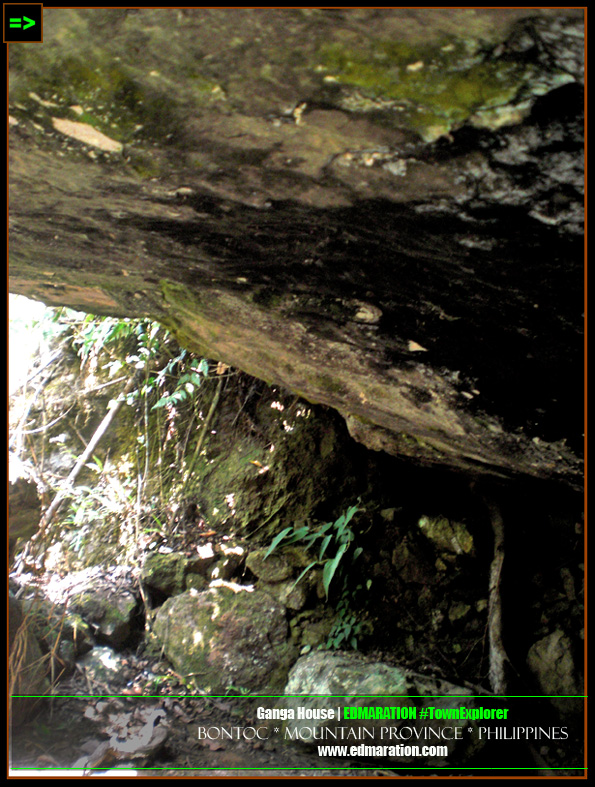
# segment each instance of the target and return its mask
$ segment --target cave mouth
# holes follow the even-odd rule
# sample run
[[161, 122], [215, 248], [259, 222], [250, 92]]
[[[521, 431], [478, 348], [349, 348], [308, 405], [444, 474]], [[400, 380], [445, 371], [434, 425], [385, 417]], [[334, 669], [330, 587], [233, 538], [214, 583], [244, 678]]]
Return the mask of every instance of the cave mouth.
[[[299, 602], [287, 595], [285, 613], [297, 655], [355, 653], [463, 687], [470, 685], [490, 695], [489, 572], [494, 556], [494, 535], [489, 517], [495, 500], [505, 526], [505, 559], [499, 595], [507, 652], [516, 670], [507, 687], [513, 695], [543, 691], [526, 659], [550, 634], [572, 644], [573, 668], [580, 669], [579, 642], [582, 619], [582, 498], [564, 485], [533, 479], [490, 481], [440, 467], [422, 467], [407, 459], [372, 451], [352, 440], [340, 415], [218, 362], [185, 352], [162, 327], [147, 320], [100, 318], [67, 310], [25, 309], [14, 320], [11, 341], [30, 341], [32, 365], [12, 390], [11, 436], [21, 462], [38, 481], [46, 510], [118, 397], [123, 403], [41, 538], [29, 529], [13, 533], [14, 510], [9, 518], [18, 569], [10, 576], [10, 587], [29, 604], [51, 603], [67, 621], [74, 608], [90, 626], [95, 646], [82, 660], [89, 681], [100, 679], [91, 654], [116, 670], [101, 684], [115, 694], [148, 693], [165, 701], [173, 689], [181, 698], [188, 689], [152, 638], [152, 622], [177, 598], [223, 586], [277, 591], [262, 575], [267, 550], [281, 566], [286, 555], [300, 555], [299, 572], [307, 590]], [[351, 511], [353, 517], [338, 529], [354, 543], [321, 594], [314, 583], [321, 529], [340, 522]], [[108, 583], [131, 598], [128, 624], [108, 627], [97, 610]], [[80, 692], [78, 672], [68, 672], [64, 654], [58, 650], [64, 674], [56, 687]], [[508, 768], [532, 767], [525, 751], [517, 748], [507, 754]], [[540, 706], [541, 718], [556, 726], [556, 713], [544, 700]], [[18, 732], [15, 751], [18, 762], [31, 761]], [[305, 550], [301, 539], [282, 541], [287, 529], [317, 545]], [[83, 728], [69, 743], [75, 751], [91, 733]], [[472, 765], [493, 761], [494, 743]], [[239, 714], [247, 712], [238, 698], [225, 701]], [[172, 750], [163, 762], [174, 768], [179, 756]], [[182, 700], [188, 713], [195, 713], [195, 699]], [[56, 711], [68, 719], [75, 710], [65, 706]], [[132, 378], [137, 382], [123, 397], [118, 395]]]

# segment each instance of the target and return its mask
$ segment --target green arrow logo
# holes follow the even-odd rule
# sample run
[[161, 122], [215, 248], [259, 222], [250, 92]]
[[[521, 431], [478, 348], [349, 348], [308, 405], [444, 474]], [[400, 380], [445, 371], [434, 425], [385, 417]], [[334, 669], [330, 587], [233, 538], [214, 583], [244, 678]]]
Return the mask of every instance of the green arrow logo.
[[[36, 24], [35, 20], [33, 20], [25, 16], [22, 18], [9, 18], [9, 24], [10, 28], [21, 28], [25, 30]], [[22, 21], [26, 22], [22, 25]]]

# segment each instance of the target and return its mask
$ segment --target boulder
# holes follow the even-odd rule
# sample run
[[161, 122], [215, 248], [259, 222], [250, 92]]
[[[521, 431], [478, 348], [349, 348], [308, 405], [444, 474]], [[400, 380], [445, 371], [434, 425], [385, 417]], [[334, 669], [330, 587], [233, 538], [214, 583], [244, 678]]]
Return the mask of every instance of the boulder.
[[264, 690], [273, 692], [281, 689], [295, 654], [287, 641], [288, 630], [284, 608], [267, 594], [254, 588], [221, 581], [218, 585], [201, 592], [191, 589], [166, 601], [157, 612], [153, 631], [162, 643], [164, 652], [178, 673], [208, 692], [224, 691], [230, 688], [245, 689], [255, 692]]
[[307, 574], [297, 584], [295, 580], [300, 572], [300, 563], [296, 558], [296, 550], [290, 551], [286, 554], [272, 554], [265, 558], [268, 549], [257, 549], [249, 553], [246, 560], [246, 565], [259, 580], [258, 587], [276, 599], [286, 608], [297, 611], [301, 610], [305, 605], [309, 594], [313, 587], [312, 576]]
[[137, 613], [139, 601], [136, 581], [130, 569], [124, 566], [112, 566], [91, 568], [69, 574], [62, 579], [55, 577], [48, 587], [48, 595], [59, 601], [66, 595], [68, 596], [67, 610], [80, 614], [93, 627], [95, 636], [111, 647], [119, 649], [127, 644], [134, 632], [134, 619]]
[[158, 591], [166, 595], [174, 595], [182, 592], [185, 588], [185, 577], [188, 566], [188, 560], [185, 555], [173, 552], [163, 554], [155, 552], [147, 555], [142, 570], [140, 578], [150, 589]]
[[290, 578], [293, 573], [293, 567], [291, 563], [281, 555], [273, 554], [266, 557], [268, 549], [258, 549], [250, 552], [246, 559], [246, 565], [258, 579], [270, 584], [282, 582]]
[[438, 551], [447, 553], [451, 555], [459, 555], [472, 553], [473, 547], [473, 541], [472, 537], [463, 523], [452, 521], [444, 517], [435, 517], [423, 516], [418, 520], [418, 525], [421, 531], [434, 546]]
[[[463, 765], [484, 746], [475, 729], [470, 734], [466, 728], [475, 727], [475, 722], [454, 722], [450, 719], [423, 718], [420, 710], [431, 707], [436, 711], [456, 711], [462, 706], [469, 709], [476, 708], [471, 691], [439, 679], [415, 675], [400, 667], [369, 659], [352, 652], [316, 651], [300, 658], [291, 670], [282, 700], [276, 706], [294, 712], [294, 718], [283, 723], [283, 738], [307, 746], [323, 743], [363, 743], [371, 746], [404, 744], [409, 745], [418, 740], [426, 742], [432, 737], [432, 744], [447, 745], [448, 758], [415, 758], [416, 764], [433, 764]], [[450, 736], [453, 725], [463, 726], [466, 732], [457, 739]], [[430, 730], [439, 735], [442, 727], [449, 728], [443, 740], [436, 738]], [[335, 710], [335, 719], [324, 718], [319, 712]], [[391, 758], [406, 763], [413, 761], [406, 754]], [[357, 718], [357, 709], [368, 710], [368, 718]], [[389, 709], [389, 715], [378, 714], [377, 709]], [[348, 719], [346, 709], [353, 709], [352, 718]], [[337, 719], [337, 710], [340, 706], [342, 716]]]
[[270, 583], [259, 583], [259, 588], [279, 601], [285, 608], [297, 611], [303, 609], [306, 604], [309, 593], [312, 588], [312, 583], [307, 581], [306, 577], [297, 584], [292, 580], [286, 582]]

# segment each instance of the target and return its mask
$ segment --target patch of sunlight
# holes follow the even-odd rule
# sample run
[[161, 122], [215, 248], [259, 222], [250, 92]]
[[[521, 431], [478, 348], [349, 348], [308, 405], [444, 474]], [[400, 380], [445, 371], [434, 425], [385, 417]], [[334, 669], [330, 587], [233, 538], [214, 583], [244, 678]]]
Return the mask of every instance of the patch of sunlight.
[[204, 559], [216, 557], [213, 546], [211, 542], [204, 544], [198, 544], [196, 547], [196, 551], [200, 558]]
[[46, 571], [52, 573], [58, 570], [60, 565], [62, 565], [64, 558], [64, 548], [62, 542], [58, 542], [45, 549], [44, 556]]
[[16, 482], [20, 477], [26, 477], [27, 473], [26, 465], [14, 454], [10, 451], [9, 458], [9, 482], [12, 483]]
[[193, 645], [196, 646], [200, 646], [202, 647], [204, 642], [204, 638], [201, 632], [199, 631], [195, 631], [193, 635]]
[[9, 396], [13, 395], [27, 380], [27, 376], [37, 356], [43, 357], [50, 354], [49, 345], [50, 339], [48, 327], [55, 311], [44, 304], [27, 298], [21, 295], [9, 294]]
[[244, 548], [238, 545], [230, 546], [225, 545], [221, 544], [221, 550], [225, 556], [232, 555], [236, 555], [240, 556], [244, 554]]
[[235, 593], [246, 592], [254, 592], [256, 586], [252, 585], [243, 585], [230, 581], [220, 579], [216, 579], [210, 583], [210, 587], [225, 587], [231, 590]]
[[100, 660], [103, 665], [108, 669], [115, 672], [120, 669], [120, 665], [119, 661], [115, 659], [112, 651], [106, 652], [100, 652]]
[[235, 516], [236, 511], [235, 506], [235, 493], [231, 493], [227, 495], [226, 494], [225, 499], [232, 515]]

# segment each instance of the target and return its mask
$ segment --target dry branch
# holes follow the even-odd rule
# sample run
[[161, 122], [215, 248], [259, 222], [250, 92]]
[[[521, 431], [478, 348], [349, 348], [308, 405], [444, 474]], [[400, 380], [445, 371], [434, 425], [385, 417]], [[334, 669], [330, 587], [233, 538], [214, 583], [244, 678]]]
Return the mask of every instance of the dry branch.
[[125, 396], [130, 392], [136, 383], [138, 378], [138, 374], [134, 374], [130, 379], [119, 397], [105, 416], [98, 427], [82, 455], [79, 458], [67, 478], [65, 483], [66, 489], [59, 491], [51, 504], [42, 517], [41, 523], [42, 527], [47, 526], [62, 504], [70, 495], [69, 489], [78, 475], [80, 471], [90, 457], [103, 436], [105, 434], [124, 401]]

